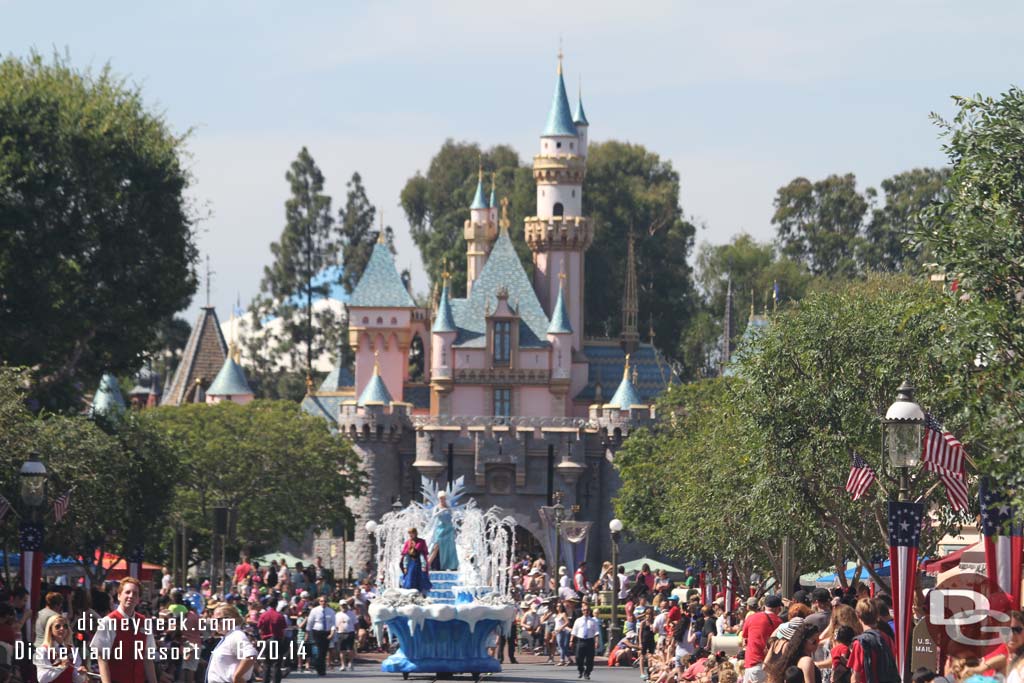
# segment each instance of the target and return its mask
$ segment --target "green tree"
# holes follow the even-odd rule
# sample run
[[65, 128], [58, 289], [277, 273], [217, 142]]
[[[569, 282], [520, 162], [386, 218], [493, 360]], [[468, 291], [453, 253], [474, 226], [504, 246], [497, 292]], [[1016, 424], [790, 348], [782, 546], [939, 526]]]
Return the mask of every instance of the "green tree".
[[862, 243], [859, 259], [866, 269], [890, 272], [919, 272], [922, 264], [921, 245], [913, 240], [914, 234], [920, 232], [922, 212], [946, 198], [945, 185], [949, 178], [949, 169], [920, 168], [900, 173], [882, 181], [881, 188], [884, 195], [884, 206], [873, 209], [870, 221], [865, 225], [865, 239]]
[[440, 283], [445, 261], [452, 276], [451, 285], [453, 292], [460, 296], [466, 291], [466, 244], [464, 238], [464, 224], [467, 220], [478, 180], [478, 170], [482, 167], [485, 172], [485, 186], [489, 195], [491, 173], [495, 174], [497, 186], [496, 198], [509, 196], [510, 232], [525, 267], [531, 268], [531, 257], [523, 239], [523, 218], [535, 214], [535, 193], [530, 169], [521, 166], [518, 154], [510, 146], [498, 145], [484, 152], [478, 145], [447, 140], [432, 159], [425, 175], [418, 172], [408, 180], [401, 193], [401, 204], [409, 222], [413, 240], [420, 252], [422, 260], [432, 283]]
[[[724, 316], [728, 286], [731, 281], [734, 299], [733, 313], [736, 324], [733, 334], [735, 342], [742, 336], [749, 318], [746, 313], [753, 304], [759, 311], [777, 283], [779, 292], [778, 305], [802, 299], [812, 277], [803, 265], [785, 257], [777, 258], [773, 244], [756, 242], [749, 234], [744, 233], [734, 237], [731, 242], [723, 245], [701, 244], [696, 261], [696, 280], [703, 292], [706, 308], [719, 324]], [[711, 342], [717, 343], [721, 331], [721, 325], [717, 324]]]
[[[347, 196], [346, 203], [339, 213], [338, 231], [342, 247], [342, 263], [343, 269], [341, 282], [348, 294], [354, 290], [371, 255], [375, 242], [379, 239], [380, 229], [374, 229], [375, 223], [376, 209], [369, 201], [360, 174], [356, 172], [347, 184]], [[394, 231], [389, 226], [385, 230], [385, 239], [393, 250]]]
[[[777, 503], [805, 522], [833, 529], [843, 543], [865, 563], [886, 544], [884, 501], [893, 497], [897, 488], [895, 475], [880, 453], [880, 421], [900, 384], [908, 378], [918, 389], [917, 400], [926, 410], [946, 421], [946, 427], [957, 433], [962, 399], [946, 389], [967, 371], [963, 363], [940, 342], [959, 322], [946, 308], [942, 297], [925, 283], [903, 277], [873, 275], [864, 280], [830, 284], [807, 295], [799, 305], [779, 312], [771, 325], [756, 337], [752, 345], [739, 350], [737, 405], [759, 446], [758, 469], [780, 495]], [[858, 503], [842, 492], [855, 452], [866, 460], [880, 480]], [[953, 520], [940, 485], [924, 498], [944, 520], [940, 534], [962, 520]], [[920, 468], [912, 474], [912, 494], [923, 495], [938, 479]], [[939, 538], [930, 528], [922, 542], [925, 555]]]
[[[597, 336], [616, 336], [621, 332], [622, 302], [626, 272], [626, 246], [630, 232], [634, 232], [638, 276], [639, 320], [654, 327], [656, 345], [672, 358], [681, 357], [681, 341], [687, 322], [696, 309], [697, 298], [693, 287], [692, 270], [687, 261], [693, 247], [695, 228], [684, 217], [679, 201], [679, 176], [670, 163], [639, 145], [610, 141], [589, 146], [583, 196], [583, 213], [596, 222], [594, 242], [586, 255], [586, 277], [589, 288], [599, 287], [603, 295], [592, 294], [585, 297], [585, 333]], [[685, 370], [692, 375], [697, 368], [689, 367]]]
[[947, 386], [949, 393], [966, 401], [968, 451], [978, 460], [980, 468], [1007, 480], [1017, 491], [1018, 502], [1024, 502], [1024, 489], [1019, 485], [1024, 463], [1024, 363], [1024, 276], [1024, 144], [1024, 91], [1015, 86], [997, 98], [977, 96], [953, 98], [959, 110], [951, 122], [934, 117], [945, 138], [944, 149], [953, 168], [941, 203], [929, 212], [917, 235], [952, 285], [947, 304], [959, 317], [958, 326], [948, 328], [940, 340], [944, 351], [973, 370]]
[[774, 203], [775, 211], [772, 219], [784, 255], [804, 264], [816, 275], [841, 276], [850, 277], [858, 272], [857, 256], [862, 238], [862, 225], [876, 191], [869, 189], [865, 195], [857, 191], [855, 174], [832, 175], [823, 180], [812, 182], [805, 178], [797, 178], [778, 190]]
[[[193, 404], [177, 407], [163, 407], [143, 412], [140, 416], [181, 447], [184, 474], [176, 492], [174, 507], [190, 530], [192, 547], [209, 547], [212, 505], [223, 503], [238, 510], [237, 543], [258, 550], [270, 550], [282, 537], [301, 538], [310, 527], [321, 530], [343, 522], [351, 524], [351, 515], [344, 502], [347, 497], [361, 494], [366, 476], [360, 471], [358, 459], [347, 442], [331, 433], [326, 421], [306, 414], [294, 402], [258, 400], [243, 406], [226, 401], [212, 406]], [[302, 504], [281, 504], [297, 501]]]
[[616, 455], [615, 464], [624, 483], [615, 501], [616, 512], [635, 536], [655, 544], [662, 553], [691, 562], [731, 562], [744, 577], [756, 570], [782, 576], [782, 539], [791, 538], [801, 565], [810, 568], [830, 565], [835, 556], [835, 537], [792, 513], [793, 505], [761, 471], [759, 434], [748, 429], [732, 392], [736, 379], [724, 378], [673, 386], [658, 399], [659, 422], [655, 427], [635, 431]]
[[[15, 473], [28, 453], [37, 453], [48, 470], [51, 499], [71, 490], [70, 509], [61, 521], [46, 519], [46, 551], [90, 559], [96, 550], [121, 555], [140, 544], [146, 547], [148, 558], [163, 559], [159, 543], [167, 523], [178, 475], [179, 452], [174, 444], [129, 412], [114, 424], [93, 421], [81, 415], [32, 414], [25, 406], [25, 372], [0, 366], [0, 467]], [[0, 525], [7, 549], [14, 543], [16, 522], [14, 515], [8, 515]], [[18, 501], [16, 477], [9, 477], [0, 491], [9, 501]], [[93, 581], [102, 581], [103, 568], [82, 560], [83, 567]]]
[[280, 339], [274, 340], [271, 355], [288, 354], [293, 369], [304, 368], [306, 376], [311, 376], [313, 359], [319, 356], [325, 347], [322, 331], [335, 325], [335, 315], [329, 310], [314, 311], [314, 301], [328, 296], [331, 283], [320, 276], [324, 270], [337, 264], [339, 247], [332, 230], [331, 197], [323, 193], [324, 177], [307, 148], [303, 147], [286, 174], [293, 195], [285, 203], [286, 224], [279, 241], [271, 244], [275, 263], [264, 268], [260, 295], [251, 307], [257, 322], [270, 315], [283, 320], [283, 332]]
[[0, 291], [0, 355], [7, 363], [32, 367], [35, 397], [50, 408], [72, 409], [78, 406], [80, 387], [107, 370], [123, 375], [137, 370], [140, 355], [152, 346], [159, 324], [187, 306], [196, 286], [194, 216], [184, 195], [191, 179], [181, 162], [186, 137], [171, 132], [162, 116], [149, 110], [140, 90], [105, 67], [97, 73], [75, 70], [66, 58], [56, 57], [48, 62], [35, 53], [25, 60], [9, 57], [0, 61]]

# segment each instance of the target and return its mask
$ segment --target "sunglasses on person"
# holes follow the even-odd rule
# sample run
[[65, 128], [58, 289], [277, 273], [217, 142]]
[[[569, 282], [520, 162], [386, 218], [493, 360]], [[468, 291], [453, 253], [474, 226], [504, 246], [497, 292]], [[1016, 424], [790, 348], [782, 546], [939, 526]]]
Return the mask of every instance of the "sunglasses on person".
[[1024, 632], [1024, 626], [1013, 626], [1012, 625], [1011, 630], [1014, 634], [1018, 634], [1018, 635]]
[[52, 628], [56, 630], [57, 629], [67, 629], [69, 625], [65, 624], [55, 624]]

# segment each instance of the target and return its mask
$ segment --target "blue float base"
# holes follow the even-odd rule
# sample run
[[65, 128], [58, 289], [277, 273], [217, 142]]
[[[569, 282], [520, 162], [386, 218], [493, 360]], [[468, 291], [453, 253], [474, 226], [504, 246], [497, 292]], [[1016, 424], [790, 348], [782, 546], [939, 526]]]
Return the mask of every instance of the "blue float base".
[[479, 620], [471, 632], [467, 622], [456, 619], [442, 621], [427, 619], [411, 634], [409, 619], [404, 617], [394, 617], [383, 622], [392, 636], [399, 641], [399, 649], [382, 663], [381, 670], [385, 672], [398, 673], [494, 673], [502, 671], [500, 662], [488, 654], [487, 647], [495, 630], [502, 626], [502, 622], [492, 619]]

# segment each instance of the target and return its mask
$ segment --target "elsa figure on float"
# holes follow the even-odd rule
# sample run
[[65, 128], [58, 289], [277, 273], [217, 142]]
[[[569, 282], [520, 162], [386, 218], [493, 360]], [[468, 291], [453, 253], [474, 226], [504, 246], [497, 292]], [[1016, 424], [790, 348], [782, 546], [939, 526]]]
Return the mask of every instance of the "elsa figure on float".
[[456, 547], [456, 530], [451, 508], [448, 501], [448, 493], [443, 489], [437, 493], [437, 504], [433, 510], [432, 531], [433, 547], [431, 551], [430, 562], [432, 566], [437, 559], [439, 571], [458, 571], [459, 563]]

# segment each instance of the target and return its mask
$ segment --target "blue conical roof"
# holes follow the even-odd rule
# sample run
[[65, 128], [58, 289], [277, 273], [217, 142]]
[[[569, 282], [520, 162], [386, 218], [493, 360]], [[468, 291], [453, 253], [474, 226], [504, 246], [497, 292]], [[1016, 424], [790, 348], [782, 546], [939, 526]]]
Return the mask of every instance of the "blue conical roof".
[[560, 283], [558, 295], [555, 306], [552, 312], [552, 316], [551, 321], [547, 329], [547, 334], [572, 334], [573, 331], [564, 305], [563, 290], [564, 281]]
[[392, 398], [388, 390], [379, 373], [379, 367], [375, 364], [373, 375], [361, 394], [357, 402], [358, 406], [362, 407], [369, 403], [391, 404]]
[[369, 260], [358, 283], [349, 299], [349, 306], [379, 308], [403, 307], [414, 308], [415, 304], [399, 275], [390, 249], [383, 241], [379, 240], [374, 246]]
[[642, 405], [643, 402], [638, 393], [631, 380], [629, 358], [627, 356], [622, 379], [614, 395], [607, 405], [622, 410], [627, 410], [633, 405]]
[[573, 118], [576, 126], [590, 126], [585, 114], [582, 102], [582, 95], [580, 94]]
[[483, 184], [483, 175], [481, 171], [478, 177], [478, 183], [473, 201], [470, 208], [473, 209], [483, 209], [490, 208], [485, 196]]
[[572, 118], [560, 64], [552, 104], [542, 136], [576, 136], [577, 132]]
[[90, 416], [117, 417], [124, 413], [126, 406], [116, 378], [109, 372], [103, 375], [93, 399], [90, 411]]
[[221, 369], [206, 392], [207, 396], [226, 396], [253, 395], [253, 392], [249, 386], [243, 368], [231, 357], [230, 352]]
[[451, 332], [457, 332], [457, 328], [452, 311], [449, 296], [448, 282], [446, 277], [441, 295], [436, 317], [432, 328], [432, 332], [440, 333]]

